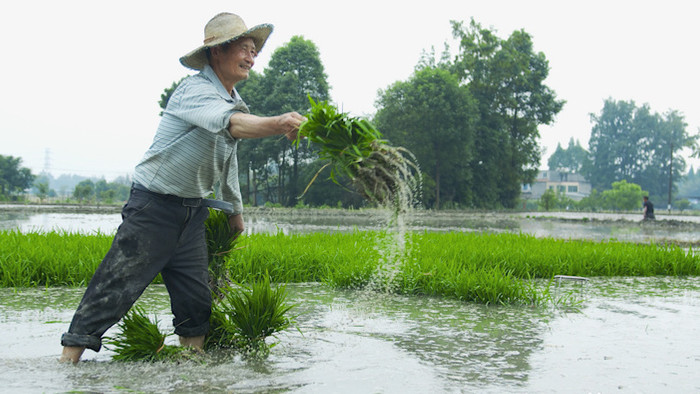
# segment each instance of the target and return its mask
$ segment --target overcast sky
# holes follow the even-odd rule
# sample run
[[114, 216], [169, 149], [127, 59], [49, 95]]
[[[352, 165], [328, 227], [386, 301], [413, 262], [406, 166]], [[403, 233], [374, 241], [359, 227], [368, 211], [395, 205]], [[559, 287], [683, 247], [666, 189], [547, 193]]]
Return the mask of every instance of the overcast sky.
[[541, 168], [560, 142], [565, 148], [572, 136], [587, 148], [591, 127], [589, 113], [600, 113], [605, 99], [633, 100], [639, 105], [647, 103], [655, 113], [677, 110], [685, 116], [689, 133], [697, 134], [700, 127], [700, 59], [697, 41], [700, 36], [700, 27], [693, 1], [499, 1], [431, 0], [412, 7], [405, 1], [358, 0], [341, 2], [304, 0], [230, 1], [37, 1], [4, 1], [0, 7], [0, 47], [4, 53], [0, 65], [0, 154], [23, 158], [23, 164], [37, 174], [48, 164], [52, 174], [71, 173], [88, 176], [103, 176], [108, 180], [130, 173], [150, 144], [159, 120], [158, 100], [163, 89], [190, 72], [179, 64], [178, 58], [201, 44], [205, 23], [218, 12], [227, 11], [241, 15], [249, 27], [261, 23], [274, 23], [275, 29], [253, 68], [262, 73], [273, 50], [289, 42], [291, 36], [300, 35], [317, 45], [331, 88], [332, 100], [345, 111], [358, 115], [373, 114], [378, 89], [384, 89], [394, 82], [409, 78], [423, 50], [434, 47], [440, 52], [445, 42], [457, 47], [451, 36], [449, 20], [468, 21], [473, 18], [484, 26], [493, 28], [501, 38], [507, 38], [514, 30], [523, 29], [531, 35], [536, 51], [545, 53], [551, 69], [547, 83], [566, 104], [553, 125], [540, 127], [541, 145], [546, 149]]

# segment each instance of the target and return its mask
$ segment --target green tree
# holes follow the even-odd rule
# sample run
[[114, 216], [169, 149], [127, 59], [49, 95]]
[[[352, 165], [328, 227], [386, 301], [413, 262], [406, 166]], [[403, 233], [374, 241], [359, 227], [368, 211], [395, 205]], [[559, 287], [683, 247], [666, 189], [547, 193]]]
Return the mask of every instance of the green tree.
[[576, 205], [579, 210], [590, 211], [594, 212], [605, 208], [605, 204], [601, 195], [596, 189], [592, 189], [591, 193], [587, 196], [581, 199]]
[[18, 157], [0, 155], [0, 197], [9, 198], [17, 194], [21, 193], [25, 190], [31, 187], [34, 181], [35, 177], [29, 168], [21, 167], [22, 159]]
[[557, 196], [553, 189], [547, 189], [542, 195], [539, 200], [539, 206], [546, 211], [549, 211], [555, 207], [556, 203]]
[[445, 69], [433, 67], [427, 67], [417, 70], [408, 81], [395, 83], [385, 90], [380, 92], [377, 102], [378, 110], [374, 120], [377, 126], [394, 145], [405, 147], [413, 153], [424, 174], [423, 203], [438, 210], [443, 202], [471, 205], [474, 200], [471, 170], [466, 164], [474, 157], [474, 129], [478, 116], [476, 104], [466, 88], [460, 85], [456, 76]]
[[678, 196], [682, 197], [691, 198], [700, 198], [700, 172], [696, 173], [692, 166], [691, 167], [687, 174], [681, 179], [678, 189]]
[[76, 186], [74, 190], [73, 195], [80, 203], [91, 200], [95, 193], [95, 184], [91, 180], [87, 179], [82, 181]]
[[159, 116], [162, 116], [169, 100], [173, 93], [179, 85], [188, 76], [186, 76], [175, 82], [173, 82], [169, 88], [164, 89], [164, 92], [160, 95], [159, 105], [161, 109]]
[[548, 169], [564, 173], [569, 173], [582, 174], [584, 168], [588, 168], [588, 152], [581, 146], [579, 141], [575, 141], [571, 137], [567, 148], [563, 149], [560, 144], [558, 144], [556, 150], [550, 157], [548, 161]]
[[625, 179], [640, 185], [653, 196], [662, 196], [668, 193], [670, 181], [673, 189], [675, 184], [680, 181], [682, 173], [685, 169], [685, 161], [679, 153], [684, 148], [696, 148], [698, 136], [690, 136], [686, 130], [686, 124], [682, 115], [675, 111], [670, 111], [663, 116], [652, 112], [648, 105], [637, 107], [634, 101], [618, 101], [607, 99], [600, 114], [591, 114], [593, 127], [589, 144], [591, 162], [586, 175], [594, 187], [604, 189], [614, 182]]
[[48, 197], [50, 191], [48, 182], [39, 182], [34, 184], [36, 186], [37, 190], [37, 195], [43, 204], [44, 200]]
[[606, 205], [606, 208], [611, 209], [616, 211], [623, 210], [627, 211], [637, 209], [641, 207], [643, 195], [645, 194], [640, 186], [634, 183], [628, 183], [625, 179], [617, 182], [612, 182], [612, 190], [606, 190], [602, 193], [602, 197]]
[[[304, 113], [309, 109], [309, 96], [318, 101], [329, 100], [329, 87], [319, 51], [314, 43], [299, 36], [294, 36], [288, 43], [276, 49], [271, 56], [270, 61], [262, 76], [256, 75], [240, 85], [239, 92], [249, 106], [252, 113], [267, 116], [293, 111]], [[314, 160], [314, 151], [305, 144], [291, 144], [284, 138], [248, 140], [239, 146], [247, 165], [247, 174], [252, 177], [246, 186], [255, 185], [253, 193], [257, 195], [257, 191], [262, 183], [263, 190], [268, 190], [267, 199], [289, 206], [294, 206], [305, 184], [300, 177], [302, 167]]]
[[673, 204], [673, 206], [680, 210], [682, 212], [690, 207], [691, 205], [690, 201], [686, 199], [678, 199], [680, 200], [676, 200]]
[[544, 82], [549, 72], [549, 65], [544, 53], [534, 51], [530, 35], [522, 30], [515, 31], [505, 40], [498, 38], [492, 30], [484, 28], [472, 19], [469, 27], [460, 22], [452, 21], [453, 36], [459, 40], [460, 50], [453, 65], [453, 70], [467, 86], [478, 103], [480, 116], [476, 128], [474, 156], [468, 163], [474, 175], [474, 194], [480, 198], [475, 205], [486, 207], [496, 205], [512, 208], [517, 202], [522, 184], [532, 183], [538, 171], [541, 155], [538, 143], [540, 125], [551, 123], [564, 104]]

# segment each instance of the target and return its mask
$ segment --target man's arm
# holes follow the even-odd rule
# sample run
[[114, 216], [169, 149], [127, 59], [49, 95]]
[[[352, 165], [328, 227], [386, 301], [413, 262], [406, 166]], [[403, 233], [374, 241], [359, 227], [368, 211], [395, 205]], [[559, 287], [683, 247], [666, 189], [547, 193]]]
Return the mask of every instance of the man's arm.
[[228, 130], [232, 137], [239, 139], [259, 138], [277, 135], [285, 135], [290, 141], [296, 138], [298, 129], [305, 118], [296, 112], [291, 112], [276, 116], [268, 117], [263, 117], [245, 113], [239, 112], [231, 116]]

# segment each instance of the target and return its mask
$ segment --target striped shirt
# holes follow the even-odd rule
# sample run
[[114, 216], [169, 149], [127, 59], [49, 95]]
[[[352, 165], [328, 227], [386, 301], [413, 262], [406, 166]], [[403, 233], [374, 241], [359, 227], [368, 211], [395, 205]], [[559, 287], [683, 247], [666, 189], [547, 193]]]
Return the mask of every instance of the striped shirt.
[[227, 92], [211, 67], [207, 65], [199, 74], [186, 78], [173, 93], [164, 112], [152, 144], [135, 168], [134, 180], [154, 192], [174, 195], [187, 198], [204, 198], [216, 191], [218, 198], [233, 203], [235, 215], [243, 211], [238, 176], [238, 169], [236, 151], [238, 141], [230, 135], [228, 129], [230, 118], [236, 112], [250, 113], [248, 108], [234, 88], [233, 92]]

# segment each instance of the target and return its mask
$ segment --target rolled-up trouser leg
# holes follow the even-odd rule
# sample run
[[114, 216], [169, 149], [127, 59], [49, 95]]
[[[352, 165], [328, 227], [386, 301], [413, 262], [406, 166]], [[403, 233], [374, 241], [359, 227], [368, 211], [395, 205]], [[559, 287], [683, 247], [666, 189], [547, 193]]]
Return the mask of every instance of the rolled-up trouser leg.
[[122, 212], [124, 221], [120, 226], [110, 249], [93, 276], [72, 320], [69, 331], [62, 336], [62, 346], [84, 346], [95, 351], [99, 351], [103, 334], [123, 317], [145, 289], [173, 256], [188, 213], [189, 208], [167, 203], [151, 195], [132, 189], [131, 195]]

